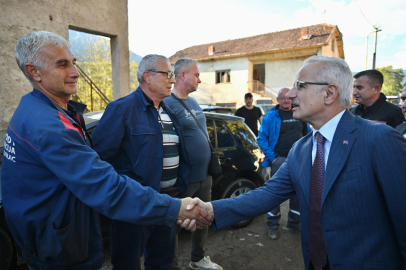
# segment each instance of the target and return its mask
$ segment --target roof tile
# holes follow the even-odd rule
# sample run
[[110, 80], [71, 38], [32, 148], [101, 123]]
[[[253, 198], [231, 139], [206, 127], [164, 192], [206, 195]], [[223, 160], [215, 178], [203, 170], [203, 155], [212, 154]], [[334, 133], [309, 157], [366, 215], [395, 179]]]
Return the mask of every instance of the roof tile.
[[[329, 37], [337, 27], [335, 25], [323, 24], [309, 26], [269, 33], [243, 38], [193, 46], [176, 52], [174, 55], [169, 58], [172, 64], [181, 58], [191, 58], [199, 60], [218, 58], [234, 55], [240, 55], [271, 51], [276, 50], [293, 49], [318, 45], [327, 43]], [[310, 39], [302, 39], [302, 29], [307, 29], [308, 35], [312, 35]], [[208, 55], [208, 48], [210, 45], [214, 46], [215, 51], [214, 55]]]

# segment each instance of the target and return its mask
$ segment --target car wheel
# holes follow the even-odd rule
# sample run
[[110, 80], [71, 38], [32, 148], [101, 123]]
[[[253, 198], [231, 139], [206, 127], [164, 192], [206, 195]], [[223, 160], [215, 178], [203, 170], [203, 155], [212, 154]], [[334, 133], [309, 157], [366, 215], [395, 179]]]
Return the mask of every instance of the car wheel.
[[4, 229], [0, 227], [0, 270], [5, 270], [9, 269], [9, 268], [12, 263], [12, 261], [15, 256], [13, 241], [9, 233]]
[[[236, 197], [244, 193], [246, 193], [257, 188], [257, 186], [251, 181], [247, 179], [243, 178], [238, 178], [227, 186], [224, 191], [221, 197], [223, 199]], [[250, 224], [253, 219], [252, 217], [251, 219], [245, 220], [237, 223], [229, 227], [231, 227], [237, 229], [237, 228], [241, 228], [245, 227]]]

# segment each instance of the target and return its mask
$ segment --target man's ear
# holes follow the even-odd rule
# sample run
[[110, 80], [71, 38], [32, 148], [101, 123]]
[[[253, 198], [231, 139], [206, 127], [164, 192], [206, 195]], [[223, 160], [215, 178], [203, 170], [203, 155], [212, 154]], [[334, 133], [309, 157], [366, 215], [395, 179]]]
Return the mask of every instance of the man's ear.
[[36, 82], [40, 82], [42, 80], [41, 73], [39, 71], [33, 64], [29, 63], [24, 66], [24, 67], [26, 71]]
[[182, 81], [186, 80], [185, 79], [185, 71], [183, 71], [179, 74], [181, 75], [179, 76]]
[[148, 71], [144, 71], [143, 75], [144, 81], [148, 84], [152, 83], [151, 82], [150, 73]]
[[329, 85], [328, 85], [325, 91], [325, 99], [324, 97], [325, 103], [326, 105], [330, 105], [335, 102], [334, 101], [338, 99], [339, 91], [338, 87], [336, 85], [333, 84]]
[[378, 84], [374, 86], [373, 89], [373, 94], [379, 94], [381, 90], [381, 85]]

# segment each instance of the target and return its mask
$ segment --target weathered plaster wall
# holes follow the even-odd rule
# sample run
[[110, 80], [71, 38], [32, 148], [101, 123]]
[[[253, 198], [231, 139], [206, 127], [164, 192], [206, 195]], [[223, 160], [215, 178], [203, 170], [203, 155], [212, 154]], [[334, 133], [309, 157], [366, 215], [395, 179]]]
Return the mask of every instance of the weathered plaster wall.
[[[339, 54], [338, 46], [337, 45], [337, 41], [335, 37], [332, 37], [328, 45], [322, 47], [321, 50], [321, 55], [331, 57], [340, 57]], [[334, 48], [334, 52], [331, 48], [332, 48], [332, 43], [335, 43], [333, 44]]]
[[[247, 57], [240, 57], [242, 58], [221, 59], [223, 60], [201, 62], [199, 66], [201, 83], [197, 91], [190, 95], [193, 97], [201, 104], [228, 103], [237, 103], [237, 106], [242, 103], [245, 94], [248, 90], [247, 80], [248, 82], [248, 61]], [[225, 70], [230, 69], [230, 83], [223, 83], [215, 84], [215, 72], [219, 70]]]
[[[254, 64], [265, 64], [265, 85], [271, 88], [277, 92], [282, 88], [286, 87], [291, 88], [298, 72], [307, 58], [313, 55], [319, 55], [339, 57], [339, 52], [336, 40], [334, 43], [334, 53], [331, 49], [331, 39], [329, 44], [324, 46], [318, 46], [293, 50], [279, 51], [254, 55], [249, 56], [214, 60], [201, 62], [199, 67], [201, 73], [200, 78], [202, 82], [196, 92], [191, 94], [200, 104], [232, 103], [236, 103], [237, 108], [243, 105], [244, 99], [244, 94], [249, 91], [247, 81], [252, 81]], [[215, 71], [231, 69], [231, 83], [215, 84]], [[261, 97], [256, 95], [255, 98]]]
[[43, 30], [56, 33], [68, 40], [68, 29], [111, 37], [111, 45], [113, 73], [113, 90], [114, 100], [129, 93], [129, 60], [127, 0], [88, 0], [84, 1], [78, 0], [0, 0], [0, 140], [3, 141], [8, 124], [22, 96], [33, 89], [17, 65], [14, 56], [14, 46], [20, 37], [31, 32]]
[[265, 80], [265, 85], [266, 85], [277, 91], [282, 88], [285, 87], [291, 88], [296, 77], [296, 75], [300, 68], [302, 67], [303, 63], [307, 57], [299, 57], [297, 58], [279, 59], [271, 61], [265, 61], [265, 73], [266, 71]]

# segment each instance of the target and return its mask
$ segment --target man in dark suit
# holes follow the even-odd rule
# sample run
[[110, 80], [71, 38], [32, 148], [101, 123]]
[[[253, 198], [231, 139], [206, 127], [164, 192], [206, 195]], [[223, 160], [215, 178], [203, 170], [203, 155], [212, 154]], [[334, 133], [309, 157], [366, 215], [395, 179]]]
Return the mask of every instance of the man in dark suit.
[[194, 203], [205, 207], [215, 217], [214, 228], [220, 230], [242, 220], [264, 214], [296, 193], [299, 197], [302, 226], [301, 244], [306, 269], [379, 269], [406, 270], [406, 217], [405, 188], [406, 167], [403, 163], [406, 158], [406, 140], [391, 127], [363, 119], [353, 115], [345, 109], [351, 104], [352, 74], [346, 62], [342, 59], [319, 56], [312, 56], [306, 60], [297, 75], [295, 85], [286, 96], [291, 99], [295, 119], [310, 123], [314, 128], [313, 132], [304, 137], [293, 146], [286, 161], [275, 175], [264, 186], [235, 198], [215, 201], [205, 204], [194, 199]]

